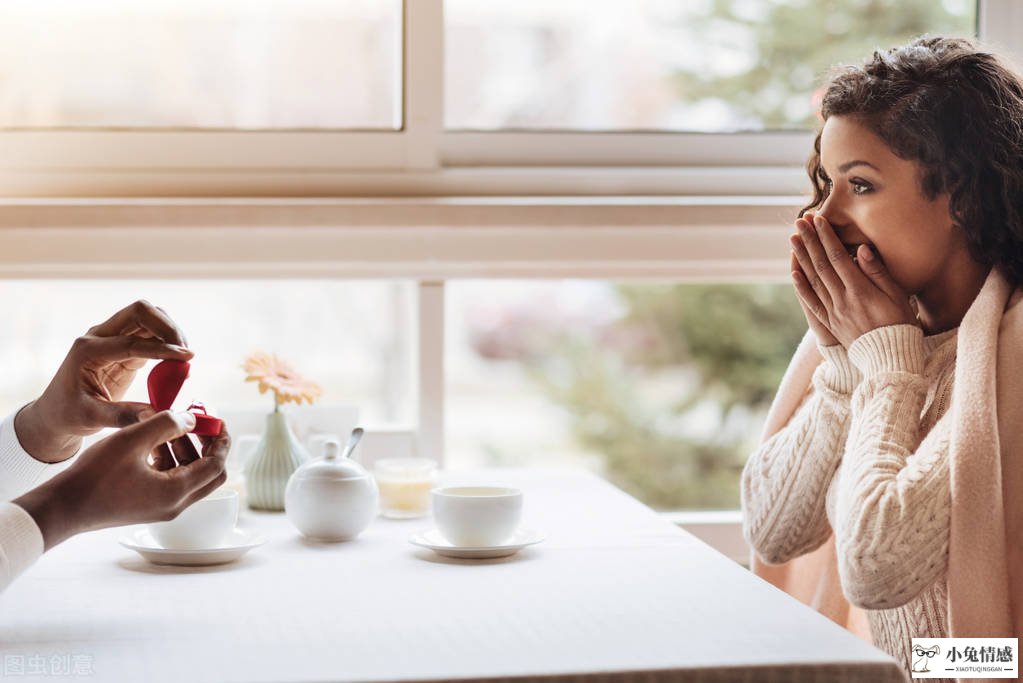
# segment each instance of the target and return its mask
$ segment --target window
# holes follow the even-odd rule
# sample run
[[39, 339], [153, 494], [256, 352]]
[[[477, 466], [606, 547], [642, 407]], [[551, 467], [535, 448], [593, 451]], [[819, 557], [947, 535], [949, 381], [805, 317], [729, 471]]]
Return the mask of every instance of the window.
[[[805, 191], [813, 92], [825, 67], [923, 32], [978, 33], [1011, 55], [1023, 30], [1023, 11], [1015, 0], [657, 1], [622, 3], [450, 0], [307, 0], [255, 3], [72, 3], [50, 0], [0, 8], [3, 61], [0, 93], [0, 275], [12, 326], [0, 361], [17, 381], [3, 398], [10, 408], [45, 382], [75, 335], [134, 297], [165, 303], [190, 333], [190, 341], [224, 349], [208, 372], [196, 372], [192, 394], [210, 403], [261, 405], [261, 397], [235, 374], [244, 346], [223, 344], [225, 318], [199, 318], [194, 301], [216, 299], [253, 321], [244, 338], [279, 342], [276, 349], [361, 408], [366, 424], [409, 423], [419, 431], [420, 449], [430, 455], [446, 436], [449, 465], [574, 463], [600, 472], [659, 509], [734, 507], [738, 465], [762, 419], [765, 385], [774, 388], [801, 322], [786, 278], [788, 224]], [[772, 345], [752, 350], [741, 333], [726, 338], [737, 366], [761, 377], [730, 380], [708, 355], [644, 356], [644, 335], [689, 321], [702, 304], [721, 297], [749, 318], [716, 321], [717, 329], [763, 319]], [[611, 456], [630, 448], [613, 429], [645, 438], [636, 452], [670, 468], [669, 490], [620, 471]], [[588, 417], [578, 396], [587, 381], [626, 387]], [[167, 60], [160, 37], [176, 30], [189, 41], [183, 51], [203, 55], [202, 67]], [[300, 335], [282, 337], [271, 316], [303, 311]], [[539, 337], [508, 341], [508, 320], [525, 320]], [[48, 12], [56, 18], [46, 40], [29, 41]], [[177, 241], [184, 233], [205, 246], [200, 261]], [[803, 41], [778, 40], [809, 25], [823, 34]], [[709, 401], [688, 403], [698, 382], [710, 382]], [[684, 329], [671, 338], [706, 349], [707, 343]], [[181, 279], [226, 264], [215, 280]], [[395, 313], [418, 299], [418, 318]], [[111, 63], [106, 46], [117, 52], [134, 58]], [[121, 22], [108, 43], [103, 24]], [[72, 16], [81, 30], [72, 35], [63, 23]], [[53, 57], [74, 56], [53, 73]], [[123, 240], [126, 229], [149, 239]]]
[[[374, 429], [413, 421], [413, 352], [407, 332], [410, 326], [413, 290], [409, 282], [389, 280], [357, 281], [335, 280], [128, 280], [0, 280], [0, 304], [5, 322], [0, 341], [0, 372], [6, 380], [0, 386], [0, 412], [7, 415], [45, 387], [62, 361], [74, 339], [136, 299], [143, 298], [165, 309], [182, 328], [195, 355], [191, 374], [174, 408], [183, 409], [192, 400], [200, 400], [218, 415], [253, 411], [260, 416], [273, 410], [273, 397], [259, 394], [256, 384], [245, 382], [241, 364], [249, 353], [258, 350], [276, 353], [323, 387], [325, 393], [316, 405], [323, 410], [357, 411], [358, 420]], [[124, 400], [148, 402], [145, 383], [137, 378]], [[262, 425], [247, 423], [231, 433], [258, 432]]]
[[[1006, 0], [886, 0], [821, 3], [804, 0], [734, 0], [730, 2], [655, 0], [627, 3], [449, 0], [316, 0], [213, 3], [44, 2], [6, 4], [0, 11], [3, 88], [0, 93], [0, 192], [7, 196], [264, 196], [268, 195], [417, 196], [604, 194], [639, 196], [689, 194], [746, 195], [803, 193], [797, 167], [805, 160], [815, 89], [827, 67], [926, 31], [983, 35], [1012, 53], [1022, 18]], [[818, 40], [787, 40], [817, 31]]]
[[653, 0], [625, 3], [595, 3], [584, 0], [543, 1], [446, 0], [445, 9], [446, 65], [446, 125], [453, 129], [497, 130], [510, 129], [581, 131], [638, 130], [718, 132], [812, 127], [815, 90], [828, 66], [847, 60], [860, 60], [878, 45], [896, 45], [924, 32], [960, 35], [975, 34], [976, 5], [969, 0], [902, 0], [819, 2], [803, 0], [739, 0], [728, 2], [676, 2]]
[[181, 0], [162, 2], [36, 0], [3, 4], [0, 15], [0, 129], [94, 128], [259, 130], [308, 128], [393, 129], [401, 128], [401, 3], [395, 0], [297, 0], [293, 2], [266, 2]]
[[796, 345], [806, 330], [805, 319], [789, 284], [723, 284], [619, 283], [589, 280], [497, 281], [458, 281], [448, 283], [447, 428], [447, 463], [452, 467], [522, 466], [537, 467], [583, 467], [600, 474], [654, 508], [663, 510], [739, 508], [739, 476], [761, 430], [769, 404]]

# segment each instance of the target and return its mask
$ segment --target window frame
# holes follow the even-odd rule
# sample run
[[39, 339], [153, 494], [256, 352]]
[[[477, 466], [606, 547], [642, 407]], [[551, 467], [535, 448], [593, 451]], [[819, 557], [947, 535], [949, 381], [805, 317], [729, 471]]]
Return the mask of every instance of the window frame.
[[[394, 131], [15, 130], [0, 131], [0, 197], [229, 196], [368, 196], [550, 195], [552, 169], [559, 169], [553, 191], [567, 195], [617, 194], [633, 196], [672, 194], [761, 195], [803, 193], [806, 183], [797, 180], [813, 135], [807, 131], [717, 134], [621, 132], [468, 132], [444, 130], [443, 0], [402, 0], [402, 129]], [[1023, 62], [1023, 50], [1013, 38], [1023, 32], [1023, 10], [1012, 0], [978, 0], [978, 31], [981, 38]]]
[[5, 159], [0, 175], [4, 196], [135, 196], [140, 184], [148, 194], [167, 196], [209, 196], [211, 174], [217, 181], [212, 191], [225, 195], [261, 194], [268, 190], [267, 176], [269, 170], [270, 185], [288, 178], [307, 181], [314, 176], [344, 171], [355, 175], [395, 169], [409, 173], [437, 167], [442, 94], [429, 86], [443, 78], [442, 13], [440, 0], [400, 1], [402, 29], [402, 126], [397, 130], [292, 130], [236, 131], [217, 129], [14, 129], [0, 131], [0, 158]]
[[[788, 221], [806, 194], [804, 159], [813, 133], [706, 134], [666, 133], [474, 133], [443, 130], [443, 0], [403, 1], [403, 128], [395, 132], [53, 131], [1, 131], [0, 144], [0, 277], [160, 277], [219, 276], [407, 277], [418, 280], [418, 423], [408, 427], [410, 449], [442, 458], [444, 413], [444, 281], [455, 277], [595, 277], [623, 279], [733, 280], [780, 281], [786, 274]], [[978, 31], [981, 39], [1023, 64], [1023, 5], [1012, 0], [978, 0]], [[748, 559], [738, 511], [673, 513], [666, 516], [739, 562]]]

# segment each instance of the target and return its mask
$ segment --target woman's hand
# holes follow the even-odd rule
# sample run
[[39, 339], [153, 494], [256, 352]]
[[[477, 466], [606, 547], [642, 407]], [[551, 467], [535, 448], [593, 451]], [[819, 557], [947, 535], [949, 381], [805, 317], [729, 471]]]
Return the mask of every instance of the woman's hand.
[[810, 221], [801, 218], [795, 222], [798, 233], [791, 238], [795, 258], [801, 269], [792, 273], [800, 303], [846, 349], [861, 335], [883, 326], [905, 323], [919, 325], [907, 293], [895, 282], [880, 260], [867, 245], [861, 245], [857, 253], [857, 261], [853, 261], [825, 218], [815, 214]]
[[43, 462], [58, 462], [71, 457], [79, 448], [83, 437], [94, 433], [105, 427], [122, 427], [132, 424], [154, 412], [149, 404], [120, 401], [136, 374], [149, 359], [190, 360], [194, 354], [187, 349], [184, 335], [163, 310], [143, 301], [137, 301], [77, 338], [53, 379], [39, 398], [26, 406], [15, 417], [15, 428], [19, 441], [29, 454]]
[[[225, 429], [218, 437], [201, 437], [202, 453], [201, 458], [186, 433], [195, 425], [195, 418], [190, 414], [165, 411], [120, 430], [95, 443], [83, 452], [72, 465], [43, 484], [12, 501], [28, 511], [42, 532], [46, 551], [77, 533], [106, 527], [171, 520], [193, 502], [209, 494], [226, 480], [226, 460], [230, 447], [230, 437]], [[168, 441], [180, 464], [165, 461]], [[151, 453], [156, 463], [148, 463]]]
[[[827, 346], [838, 345], [839, 341], [835, 338], [828, 327], [817, 318], [812, 312], [799, 294], [797, 288], [797, 298], [810, 328], [821, 346]], [[798, 275], [804, 275], [800, 265], [796, 257], [795, 248], [792, 249], [790, 261], [790, 270], [794, 278]], [[812, 220], [813, 213], [807, 212], [804, 216], [796, 221], [795, 226], [798, 231], [799, 226], [799, 221], [808, 220]]]

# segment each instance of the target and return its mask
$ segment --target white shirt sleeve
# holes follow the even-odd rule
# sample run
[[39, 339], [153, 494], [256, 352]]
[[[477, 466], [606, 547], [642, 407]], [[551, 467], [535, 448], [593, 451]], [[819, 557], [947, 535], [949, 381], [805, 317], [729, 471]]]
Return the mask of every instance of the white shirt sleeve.
[[31, 456], [22, 446], [15, 432], [14, 419], [19, 410], [15, 410], [0, 422], [0, 501], [9, 501], [32, 489], [67, 467], [69, 463], [45, 463]]
[[[8, 585], [39, 558], [44, 550], [44, 541], [41, 531], [33, 518], [22, 507], [10, 502], [0, 502], [0, 591], [4, 590]], [[69, 460], [58, 463], [45, 463], [31, 456], [22, 446], [15, 431], [14, 421], [18, 409], [0, 421], [0, 501], [9, 501], [32, 489], [69, 466]]]
[[2, 591], [42, 555], [44, 548], [44, 541], [40, 530], [31, 516], [22, 508], [14, 503], [4, 502], [0, 504], [0, 591]]

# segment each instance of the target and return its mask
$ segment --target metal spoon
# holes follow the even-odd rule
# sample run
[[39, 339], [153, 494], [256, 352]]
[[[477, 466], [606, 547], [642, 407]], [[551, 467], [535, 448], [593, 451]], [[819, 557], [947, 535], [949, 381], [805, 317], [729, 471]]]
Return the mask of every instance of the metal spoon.
[[341, 459], [344, 459], [349, 457], [361, 439], [364, 431], [362, 427], [357, 427], [352, 432], [342, 454]]

